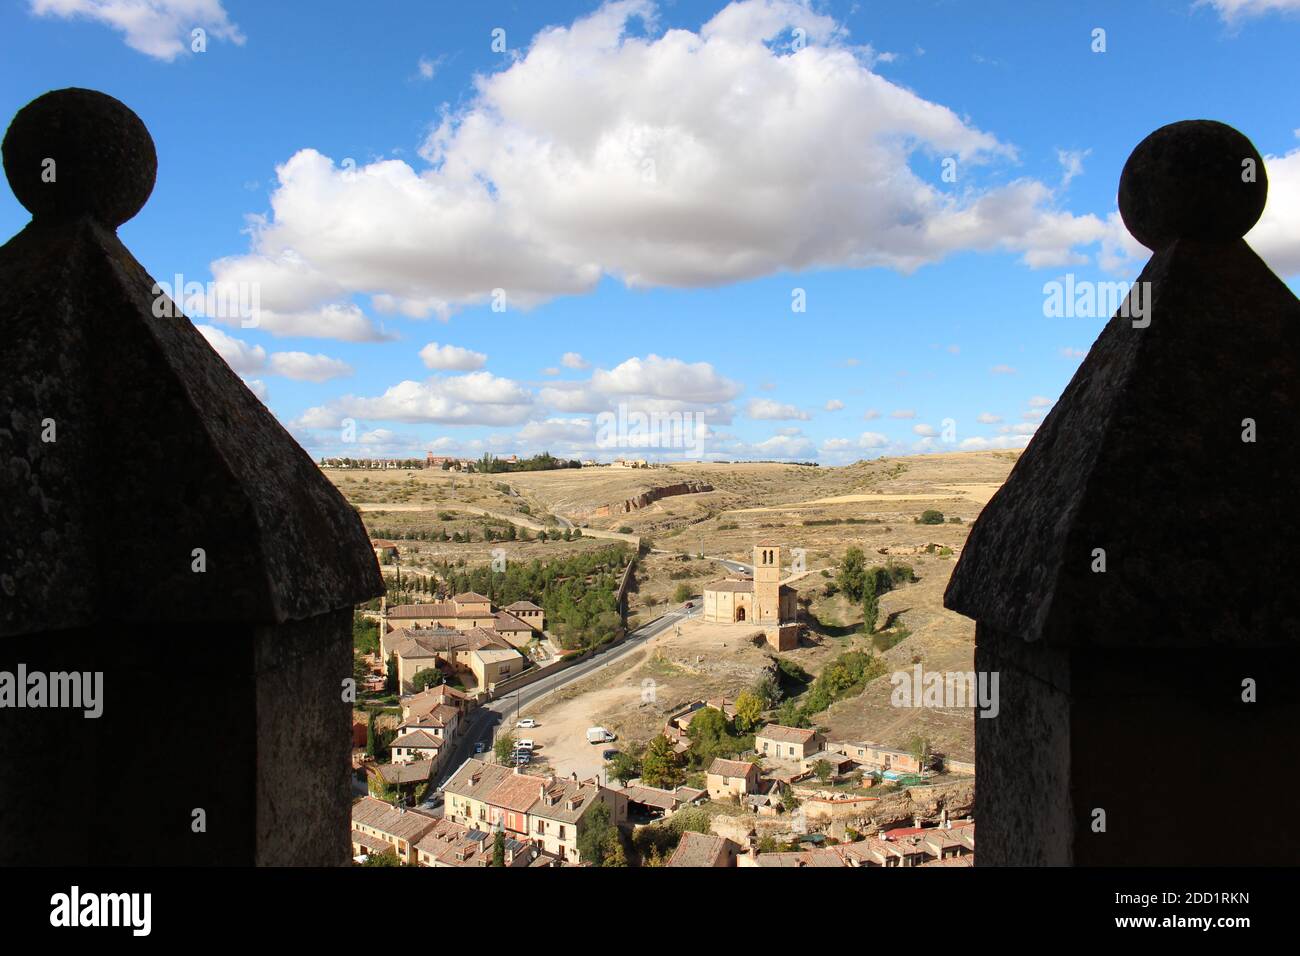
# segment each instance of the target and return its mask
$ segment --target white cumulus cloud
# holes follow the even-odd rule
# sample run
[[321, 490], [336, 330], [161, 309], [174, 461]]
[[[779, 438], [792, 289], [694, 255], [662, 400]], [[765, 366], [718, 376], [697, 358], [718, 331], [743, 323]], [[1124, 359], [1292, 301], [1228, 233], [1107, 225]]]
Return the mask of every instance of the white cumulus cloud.
[[128, 47], [158, 59], [170, 61], [192, 49], [193, 29], [203, 29], [207, 36], [242, 45], [246, 40], [237, 25], [231, 22], [220, 0], [30, 0], [29, 9], [34, 15], [70, 19], [86, 19], [102, 23], [122, 33]]
[[483, 353], [452, 345], [430, 342], [420, 350], [419, 356], [427, 368], [439, 370], [470, 371], [482, 368], [488, 357]]
[[749, 418], [757, 420], [808, 420], [812, 417], [806, 412], [793, 405], [766, 399], [753, 399], [748, 403], [746, 411]]
[[[566, 26], [547, 27], [499, 71], [480, 75], [463, 105], [446, 110], [420, 149], [422, 168], [392, 158], [355, 167], [306, 147], [279, 165], [269, 215], [252, 220], [250, 251], [223, 268], [275, 275], [289, 261], [298, 264], [314, 295], [281, 296], [270, 282], [262, 297], [271, 315], [305, 317], [368, 295], [375, 310], [423, 319], [502, 297], [509, 307], [527, 307], [555, 296], [588, 292], [607, 274], [631, 286], [706, 287], [788, 271], [832, 267], [912, 269], [964, 250], [1012, 251], [1032, 266], [1079, 262], [1079, 249], [1109, 236], [1106, 220], [1062, 211], [1052, 187], [1028, 178], [952, 194], [912, 172], [913, 158], [957, 156], [967, 169], [1016, 161], [1015, 149], [938, 102], [930, 101], [874, 71], [879, 59], [866, 45], [850, 45], [841, 26], [803, 4], [781, 0], [737, 0], [697, 29], [656, 30], [656, 6], [648, 0], [617, 0]], [[797, 26], [815, 41], [804, 46], [781, 41]]]

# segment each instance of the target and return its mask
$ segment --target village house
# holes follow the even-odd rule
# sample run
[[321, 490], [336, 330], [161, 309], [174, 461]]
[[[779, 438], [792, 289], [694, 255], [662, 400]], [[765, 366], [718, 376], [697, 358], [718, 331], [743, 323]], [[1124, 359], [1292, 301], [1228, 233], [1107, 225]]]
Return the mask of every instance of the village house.
[[925, 769], [917, 757], [905, 750], [890, 748], [870, 742], [829, 742], [825, 745], [827, 750], [842, 754], [864, 769], [880, 771], [891, 771], [908, 774], [919, 774]]
[[503, 635], [512, 646], [521, 646], [543, 633], [545, 620], [543, 609], [529, 601], [518, 601], [501, 610], [494, 610], [488, 598], [475, 592], [462, 592], [445, 601], [404, 605], [384, 606], [381, 610], [381, 640], [387, 633], [401, 629], [420, 629], [435, 628], [459, 630], [478, 628], [492, 629]]
[[391, 759], [393, 764], [402, 764], [420, 761], [440, 762], [440, 755], [444, 746], [444, 741], [425, 730], [413, 730], [399, 735], [391, 742]]
[[828, 748], [814, 752], [801, 760], [801, 770], [810, 773], [815, 773], [818, 765], [823, 762], [829, 766], [832, 778], [837, 778], [853, 767], [854, 761], [842, 753], [834, 751]]
[[372, 783], [396, 790], [403, 800], [413, 800], [419, 787], [430, 783], [435, 767], [434, 760], [418, 760], [413, 762], [376, 764], [372, 762], [365, 765], [366, 772]]
[[505, 606], [502, 610], [539, 633], [544, 630], [544, 609], [530, 601], [520, 600]]
[[415, 674], [430, 668], [442, 668], [452, 672], [472, 675], [475, 692], [490, 691], [495, 684], [524, 670], [528, 661], [494, 630], [478, 627], [467, 630], [436, 628], [404, 628], [384, 635], [384, 654], [395, 658], [399, 690], [404, 694], [413, 691]]
[[603, 802], [609, 809], [610, 824], [619, 825], [627, 822], [627, 801], [621, 792], [602, 787], [595, 779], [581, 782], [569, 778], [553, 782], [548, 786], [530, 811], [531, 835], [545, 852], [563, 861], [582, 862], [577, 844], [583, 821], [597, 802]]
[[372, 548], [375, 554], [376, 559], [380, 565], [395, 562], [399, 556], [399, 552], [397, 544], [392, 541], [384, 539], [376, 539], [371, 541]]
[[507, 835], [534, 843], [545, 853], [567, 863], [581, 863], [577, 842], [585, 819], [598, 802], [607, 806], [611, 824], [620, 825], [627, 821], [627, 799], [623, 792], [603, 787], [595, 780], [581, 781], [539, 776], [470, 757], [443, 787], [446, 818], [470, 826], [491, 829], [499, 825]]
[[736, 865], [736, 857], [740, 848], [731, 840], [712, 834], [704, 834], [686, 830], [682, 835], [679, 843], [666, 863], [667, 867], [686, 867], [705, 868], [732, 867]]
[[460, 719], [460, 711], [448, 704], [438, 704], [401, 721], [397, 729], [399, 736], [410, 732], [419, 731], [425, 732], [437, 740], [440, 744], [449, 742], [454, 738]]
[[353, 857], [388, 851], [394, 853], [404, 863], [412, 862], [412, 846], [437, 823], [436, 819], [422, 814], [417, 811], [398, 808], [374, 797], [365, 796], [352, 805], [352, 849]]
[[445, 684], [441, 684], [401, 699], [402, 716], [404, 722], [416, 722], [419, 718], [434, 712], [440, 707], [445, 706], [454, 709], [458, 715], [463, 715], [473, 708], [474, 704], [467, 694]]
[[758, 790], [759, 768], [754, 764], [747, 761], [730, 760], [718, 757], [713, 760], [706, 771], [706, 786], [710, 798], [715, 800], [730, 799], [737, 800]]
[[736, 863], [737, 867], [791, 868], [812, 867], [823, 867], [842, 868], [849, 865], [837, 851], [839, 847], [833, 848], [818, 848], [794, 851], [760, 852], [753, 848], [737, 856]]
[[755, 750], [764, 757], [780, 761], [802, 764], [807, 757], [821, 749], [824, 742], [822, 737], [815, 730], [789, 727], [775, 724], [768, 724], [755, 733]]
[[884, 839], [878, 836], [869, 836], [860, 841], [841, 845], [834, 848], [852, 866], [905, 867], [919, 866], [930, 857], [930, 851], [917, 837], [904, 837], [900, 839]]
[[[495, 835], [484, 830], [468, 827], [447, 819], [442, 819], [415, 844], [417, 865], [431, 867], [487, 867], [493, 865]], [[507, 836], [504, 840], [503, 863], [505, 867], [529, 867], [538, 855], [537, 849], [525, 842]]]
[[929, 828], [919, 835], [921, 843], [936, 860], [942, 860], [974, 854], [974, 825], [965, 826], [954, 826]]
[[629, 817], [638, 817], [644, 819], [658, 819], [674, 812], [681, 807], [702, 802], [707, 795], [707, 791], [685, 786], [680, 786], [672, 790], [654, 787], [638, 782], [624, 787], [622, 793], [627, 800]]

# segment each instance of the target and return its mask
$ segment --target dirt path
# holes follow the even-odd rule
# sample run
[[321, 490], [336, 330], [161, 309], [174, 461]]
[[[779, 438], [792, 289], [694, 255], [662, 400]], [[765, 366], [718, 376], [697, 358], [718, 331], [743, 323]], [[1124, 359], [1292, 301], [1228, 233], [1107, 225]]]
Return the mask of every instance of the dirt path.
[[935, 485], [935, 493], [923, 494], [860, 493], [831, 496], [779, 505], [733, 509], [728, 509], [728, 513], [742, 513], [773, 512], [830, 505], [860, 503], [903, 501], [969, 501], [984, 505], [1000, 487], [1002, 483], [962, 483], [956, 484]]

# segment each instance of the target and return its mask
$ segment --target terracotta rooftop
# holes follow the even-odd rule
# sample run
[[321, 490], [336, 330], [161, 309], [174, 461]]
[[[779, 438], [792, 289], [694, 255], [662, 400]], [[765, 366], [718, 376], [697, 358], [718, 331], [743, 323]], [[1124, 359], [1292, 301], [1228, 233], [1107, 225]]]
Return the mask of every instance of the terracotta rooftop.
[[392, 739], [391, 747], [427, 749], [439, 750], [444, 744], [443, 740], [423, 730], [414, 730]]
[[530, 601], [526, 600], [518, 600], [506, 606], [505, 610], [510, 611], [543, 612], [542, 608]]
[[780, 743], [794, 743], [803, 744], [810, 740], [816, 732], [812, 729], [796, 728], [773, 724], [768, 724], [755, 733], [756, 738], [768, 739]]
[[717, 774], [726, 777], [746, 777], [757, 772], [755, 765], [746, 761], [733, 760], [717, 757], [712, 761], [707, 770], [707, 774]]
[[547, 783], [545, 778], [528, 774], [512, 772], [499, 782], [483, 799], [490, 805], [517, 812], [527, 812], [532, 805], [537, 802]]
[[513, 773], [510, 768], [495, 764], [490, 764], [475, 758], [468, 758], [442, 787], [443, 792], [485, 801], [487, 795], [506, 777]]
[[727, 857], [729, 841], [717, 835], [687, 831], [682, 833], [680, 842], [666, 864], [670, 867], [716, 867]]
[[494, 629], [502, 632], [519, 631], [533, 631], [532, 627], [513, 615], [504, 611], [498, 611], [493, 614], [494, 620]]
[[405, 841], [412, 842], [424, 835], [438, 821], [412, 810], [402, 811], [383, 801], [372, 797], [366, 796], [357, 801], [352, 808], [351, 818], [354, 824], [362, 824]]
[[433, 767], [433, 760], [420, 760], [402, 764], [396, 764], [390, 763], [370, 765], [385, 783], [392, 785], [415, 783], [426, 781], [430, 778]]

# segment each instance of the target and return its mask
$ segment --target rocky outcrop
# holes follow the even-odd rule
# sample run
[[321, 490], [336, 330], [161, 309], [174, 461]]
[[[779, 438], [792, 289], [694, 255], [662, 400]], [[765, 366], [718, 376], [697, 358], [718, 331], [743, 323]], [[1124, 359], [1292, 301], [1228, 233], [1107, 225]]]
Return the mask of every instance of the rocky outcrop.
[[916, 825], [916, 821], [925, 826], [941, 823], [945, 810], [949, 819], [962, 819], [973, 813], [975, 782], [973, 778], [965, 778], [949, 784], [913, 787], [883, 796], [859, 817], [838, 821], [832, 829], [832, 834], [843, 838], [843, 829], [847, 827], [868, 835], [897, 827], [908, 827]]
[[592, 517], [607, 517], [613, 515], [629, 513], [640, 510], [657, 501], [667, 497], [710, 492], [714, 490], [712, 485], [699, 481], [688, 481], [651, 489], [619, 503], [599, 507], [592, 512]]

